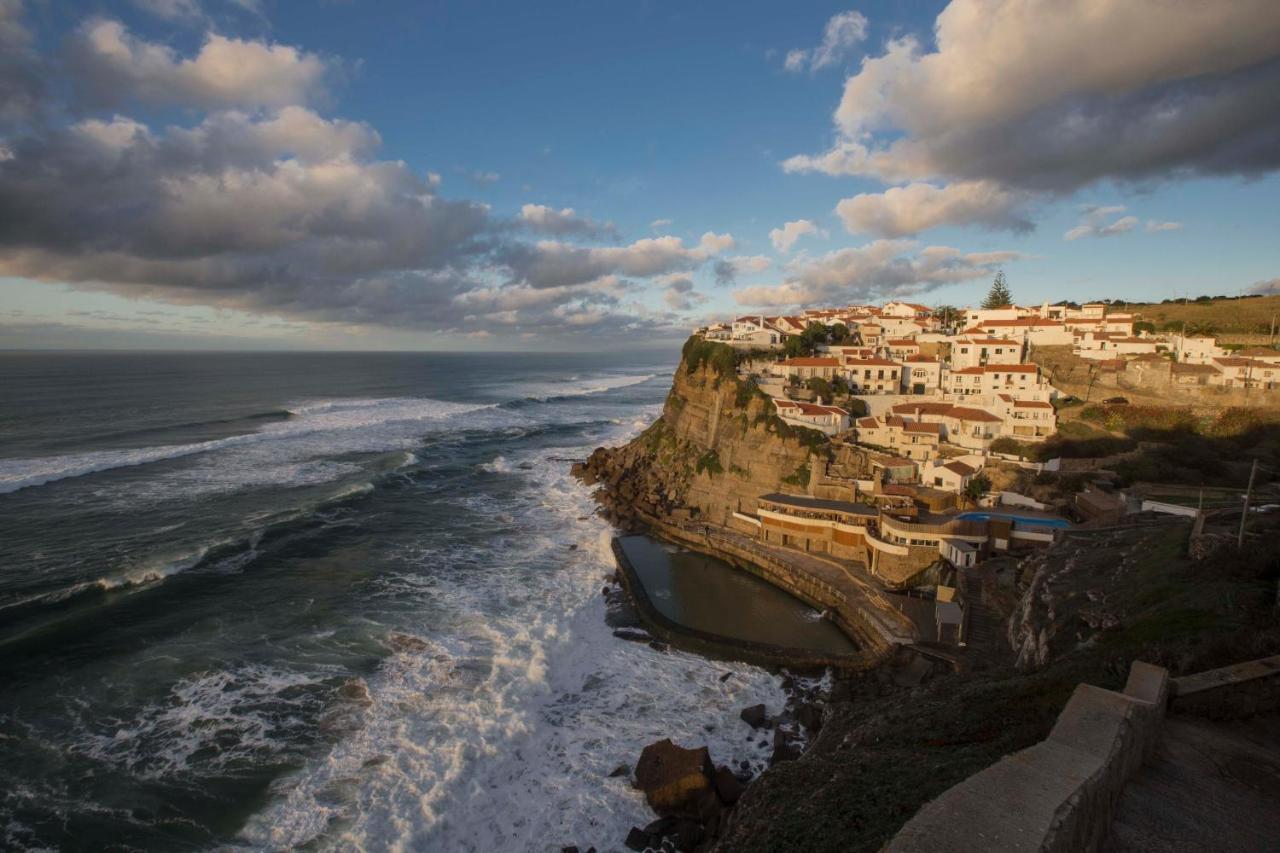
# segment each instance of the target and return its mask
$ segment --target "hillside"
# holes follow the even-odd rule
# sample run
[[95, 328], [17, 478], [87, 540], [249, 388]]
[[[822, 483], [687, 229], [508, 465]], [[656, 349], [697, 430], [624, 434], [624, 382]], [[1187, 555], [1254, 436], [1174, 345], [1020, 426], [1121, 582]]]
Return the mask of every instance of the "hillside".
[[1043, 739], [1078, 683], [1085, 682], [1118, 690], [1133, 659], [1166, 666], [1174, 676], [1280, 652], [1280, 633], [1271, 606], [1278, 561], [1268, 544], [1280, 531], [1280, 519], [1262, 516], [1245, 552], [1236, 552], [1227, 528], [1211, 533], [1197, 560], [1185, 555], [1189, 524], [1179, 523], [1077, 534], [1007, 570], [1019, 578], [1009, 638], [1024, 666], [1000, 665], [980, 672], [917, 675], [916, 683], [882, 670], [836, 685], [816, 739], [801, 759], [773, 766], [749, 787], [717, 851], [877, 851], [924, 803], [1003, 756]]
[[1159, 303], [1127, 303], [1122, 306], [1116, 306], [1111, 310], [1132, 312], [1137, 320], [1154, 323], [1158, 331], [1168, 328], [1177, 331], [1184, 322], [1190, 330], [1198, 329], [1221, 336], [1227, 343], [1267, 344], [1269, 340], [1273, 318], [1280, 326], [1280, 295], [1232, 299], [1218, 298], [1200, 302], [1193, 299], [1185, 302]]

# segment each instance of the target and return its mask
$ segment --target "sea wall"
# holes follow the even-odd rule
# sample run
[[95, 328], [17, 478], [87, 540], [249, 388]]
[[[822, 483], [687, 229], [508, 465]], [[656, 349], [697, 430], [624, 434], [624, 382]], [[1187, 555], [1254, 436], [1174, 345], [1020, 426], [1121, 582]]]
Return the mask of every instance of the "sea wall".
[[815, 650], [781, 646], [729, 637], [692, 628], [678, 623], [665, 616], [653, 603], [619, 541], [616, 537], [611, 545], [619, 568], [619, 579], [633, 602], [644, 626], [656, 637], [674, 646], [717, 659], [736, 660], [763, 666], [785, 666], [790, 668], [818, 670], [830, 667], [845, 670], [863, 670], [879, 664], [883, 656], [880, 650], [873, 648], [842, 655], [825, 653]]

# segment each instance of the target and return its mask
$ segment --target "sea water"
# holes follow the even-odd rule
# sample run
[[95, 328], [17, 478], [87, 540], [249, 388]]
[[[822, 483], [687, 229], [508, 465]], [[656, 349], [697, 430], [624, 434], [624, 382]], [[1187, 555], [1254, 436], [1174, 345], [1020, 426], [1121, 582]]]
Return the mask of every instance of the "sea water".
[[677, 354], [648, 352], [610, 355], [0, 353], [0, 848], [171, 849], [558, 850], [566, 844], [617, 850], [628, 828], [653, 817], [625, 777], [609, 775], [659, 737], [709, 747], [718, 763], [762, 767], [768, 752], [736, 718], [741, 706], [783, 702], [778, 679], [760, 670], [614, 639], [605, 622], [601, 585], [613, 569], [609, 526], [597, 517], [588, 490], [569, 477], [569, 461], [633, 436], [659, 414]]

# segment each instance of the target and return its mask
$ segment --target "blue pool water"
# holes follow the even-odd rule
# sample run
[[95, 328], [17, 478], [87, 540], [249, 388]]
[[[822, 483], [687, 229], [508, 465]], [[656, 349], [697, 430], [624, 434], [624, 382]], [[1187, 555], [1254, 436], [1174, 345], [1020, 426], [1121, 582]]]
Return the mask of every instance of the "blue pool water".
[[1071, 527], [1070, 522], [1064, 519], [1033, 516], [1025, 516], [1008, 513], [979, 512], [975, 511], [960, 514], [956, 517], [961, 520], [986, 521], [993, 518], [1009, 520], [1020, 526], [1030, 527], [1035, 526], [1059, 529], [1065, 529]]

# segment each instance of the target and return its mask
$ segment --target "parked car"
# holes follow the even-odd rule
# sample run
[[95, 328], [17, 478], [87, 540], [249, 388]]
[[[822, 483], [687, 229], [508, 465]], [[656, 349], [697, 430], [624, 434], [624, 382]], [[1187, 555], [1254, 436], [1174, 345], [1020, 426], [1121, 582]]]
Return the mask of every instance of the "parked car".
[[1102, 402], [1109, 405], [1127, 405], [1129, 402], [1126, 397], [1120, 396], [1107, 398]]

